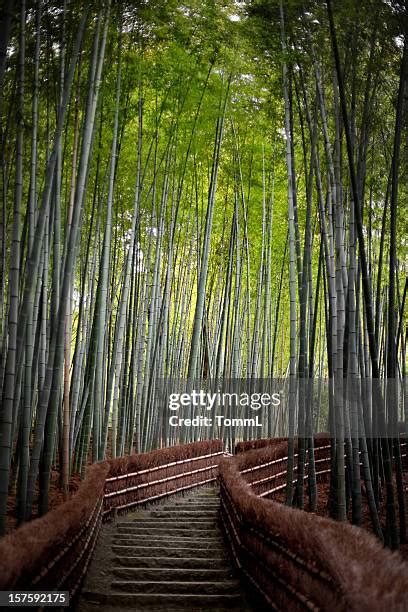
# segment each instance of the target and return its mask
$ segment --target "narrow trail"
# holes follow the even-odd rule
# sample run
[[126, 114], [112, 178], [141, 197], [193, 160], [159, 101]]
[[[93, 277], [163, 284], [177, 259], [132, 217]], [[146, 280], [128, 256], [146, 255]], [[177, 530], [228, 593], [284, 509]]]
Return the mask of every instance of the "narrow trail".
[[157, 610], [169, 612], [173, 610], [206, 610], [214, 612], [226, 610], [249, 612], [254, 609], [248, 603], [234, 569], [218, 523], [219, 496], [216, 489], [201, 488], [185, 496], [129, 514], [113, 523], [102, 527], [95, 553], [84, 583], [76, 612], [127, 610]]

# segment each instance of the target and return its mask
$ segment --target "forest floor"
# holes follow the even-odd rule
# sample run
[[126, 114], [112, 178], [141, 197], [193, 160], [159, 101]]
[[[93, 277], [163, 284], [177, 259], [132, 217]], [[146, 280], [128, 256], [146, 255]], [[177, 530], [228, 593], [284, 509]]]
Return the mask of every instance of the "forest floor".
[[[60, 472], [57, 470], [53, 470], [51, 474], [51, 482], [49, 494], [49, 509], [50, 511], [57, 507], [65, 501], [63, 492], [60, 485]], [[16, 512], [17, 502], [15, 488], [12, 493], [9, 495], [7, 507], [8, 511], [8, 527], [7, 532], [9, 533], [17, 528], [18, 524]], [[69, 481], [69, 486], [68, 499], [76, 492], [81, 482], [81, 477], [77, 474], [71, 477]], [[38, 495], [38, 487], [36, 487], [35, 498], [34, 498], [32, 518], [38, 518], [38, 505], [37, 501]]]
[[[51, 472], [51, 480], [49, 494], [49, 512], [74, 495], [78, 489], [82, 481], [79, 474], [74, 474], [70, 477], [68, 485], [68, 496], [65, 500], [61, 485], [61, 472], [57, 463]], [[8, 518], [7, 525], [7, 534], [13, 531], [18, 527], [17, 514], [17, 504], [16, 487], [14, 487], [11, 492], [8, 498], [7, 509]], [[38, 518], [38, 483], [37, 481], [35, 492], [32, 514], [33, 519]], [[111, 437], [109, 434], [106, 452], [106, 458], [111, 459]], [[86, 469], [92, 465], [92, 453], [90, 450], [86, 465]]]
[[[329, 497], [330, 487], [329, 483], [321, 482], [318, 485], [318, 498], [316, 514], [326, 518], [330, 518], [329, 507]], [[362, 521], [360, 527], [372, 532], [373, 531], [367, 499], [363, 491], [363, 512]], [[379, 515], [382, 528], [385, 529], [386, 515], [385, 496], [380, 503], [380, 511]], [[404, 560], [408, 562], [408, 542], [400, 545], [400, 552]], [[285, 503], [285, 492], [280, 492], [269, 499], [281, 503]], [[305, 489], [305, 504], [304, 509], [310, 513], [309, 507], [308, 488], [306, 484]], [[408, 489], [408, 473], [404, 473], [404, 487], [405, 493]], [[352, 522], [351, 509], [351, 502], [348, 511], [348, 519], [350, 523]], [[408, 509], [406, 505], [406, 521], [408, 526]]]

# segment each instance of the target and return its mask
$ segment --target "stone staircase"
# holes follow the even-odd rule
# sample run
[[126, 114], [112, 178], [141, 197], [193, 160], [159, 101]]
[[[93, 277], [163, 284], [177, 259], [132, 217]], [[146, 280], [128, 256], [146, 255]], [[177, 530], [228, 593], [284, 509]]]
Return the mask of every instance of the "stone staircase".
[[107, 612], [120, 609], [127, 610], [206, 610], [214, 612], [226, 610], [247, 611], [252, 609], [246, 601], [221, 534], [218, 522], [219, 497], [216, 489], [201, 488], [185, 497], [180, 497], [128, 515], [107, 526], [103, 526], [93, 559], [85, 580], [76, 612], [90, 612], [97, 609]]

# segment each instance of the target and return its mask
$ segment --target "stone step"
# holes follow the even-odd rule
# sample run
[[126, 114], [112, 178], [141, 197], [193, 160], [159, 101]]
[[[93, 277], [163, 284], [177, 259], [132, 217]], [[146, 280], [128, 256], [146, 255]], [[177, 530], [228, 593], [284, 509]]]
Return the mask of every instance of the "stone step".
[[148, 535], [144, 534], [140, 535], [134, 535], [128, 536], [120, 534], [112, 536], [112, 544], [123, 545], [129, 544], [134, 545], [142, 545], [165, 546], [176, 547], [193, 545], [200, 549], [211, 550], [215, 548], [223, 548], [223, 540], [220, 538], [208, 538], [197, 540], [193, 537], [173, 537], [165, 534], [160, 536], [154, 535]]
[[[136, 612], [178, 612], [184, 608], [180, 606], [176, 607], [160, 607], [160, 604], [153, 604], [151, 605], [146, 603], [135, 606], [135, 603], [130, 607], [122, 605], [121, 608], [114, 604], [104, 603], [102, 608], [99, 600], [94, 603], [83, 599], [80, 608], [75, 611], [78, 612], [121, 612], [121, 610]], [[227, 607], [224, 605], [217, 605], [211, 608], [211, 612], [243, 612], [251, 609], [247, 607], [244, 608], [240, 600], [237, 604]], [[191, 612], [191, 610], [200, 611], [204, 612], [207, 608], [194, 606], [192, 609], [185, 608]]]
[[164, 610], [168, 612], [182, 609], [191, 611], [194, 610], [202, 610], [214, 612], [219, 612], [223, 610], [236, 610], [242, 612], [243, 608], [241, 606], [242, 601], [241, 597], [238, 593], [224, 594], [194, 594], [142, 593], [132, 593], [112, 592], [108, 594], [83, 590], [82, 594], [84, 598], [91, 602], [99, 603], [99, 608], [102, 604], [104, 612], [109, 609], [115, 610], [120, 607], [143, 611], [148, 610], [153, 611]]
[[218, 593], [213, 595], [209, 595], [198, 593], [123, 593], [119, 592], [109, 594], [105, 601], [109, 605], [128, 607], [134, 609], [147, 610], [152, 609], [167, 611], [171, 609], [176, 610], [202, 610], [211, 611], [220, 607], [227, 608], [233, 608], [238, 606], [242, 601], [241, 596], [237, 593]]
[[231, 567], [228, 556], [206, 555], [202, 557], [197, 555], [190, 557], [170, 557], [166, 555], [161, 556], [152, 556], [148, 555], [144, 556], [127, 554], [114, 556], [111, 561], [111, 565], [115, 567], [120, 566], [126, 568], [163, 568], [186, 569], [225, 569]]
[[220, 498], [219, 494], [197, 494], [190, 497], [182, 497], [169, 500], [173, 503], [183, 502], [184, 501], [188, 503], [201, 502], [218, 502]]
[[[122, 521], [117, 523], [118, 529], [123, 528], [129, 528], [136, 527], [142, 524], [145, 525], [157, 525], [161, 527], [174, 527], [174, 520], [165, 517], [153, 518], [150, 516], [138, 518], [132, 521]], [[194, 520], [194, 525], [197, 530], [199, 527], [205, 528], [209, 525], [217, 524], [217, 519], [211, 516], [207, 518], [199, 518], [198, 520]], [[188, 520], [179, 522], [180, 529], [183, 527], [187, 529], [191, 526], [191, 521]]]
[[169, 535], [175, 537], [183, 537], [187, 535], [193, 538], [199, 538], [203, 537], [206, 538], [220, 535], [220, 531], [218, 526], [213, 526], [212, 528], [204, 529], [186, 529], [176, 526], [171, 530], [158, 527], [146, 527], [140, 526], [133, 529], [124, 529], [116, 531], [117, 535], [125, 535], [129, 536], [146, 534], [151, 536], [158, 535]]
[[116, 580], [111, 583], [111, 587], [115, 592], [119, 591], [123, 593], [136, 593], [151, 594], [165, 593], [170, 595], [189, 594], [192, 592], [195, 594], [209, 595], [224, 594], [233, 594], [239, 591], [239, 584], [237, 580], [226, 580], [218, 582], [208, 581], [198, 581], [194, 582], [190, 581], [147, 581], [125, 580]]
[[188, 502], [182, 503], [178, 503], [170, 504], [152, 509], [153, 510], [165, 510], [169, 509], [176, 510], [187, 510], [191, 511], [196, 510], [200, 510], [204, 511], [211, 510], [218, 510], [221, 504], [214, 502], [194, 502], [186, 503]]
[[207, 494], [200, 494], [196, 493], [197, 494], [188, 496], [169, 497], [163, 502], [166, 503], [193, 502], [199, 500], [207, 500], [211, 501], [218, 500], [220, 497], [219, 493]]
[[210, 506], [211, 505], [216, 505], [220, 503], [220, 496], [204, 496], [206, 497], [200, 496], [202, 497], [183, 497], [171, 499], [172, 498], [168, 499], [162, 504], [159, 506], [177, 505], [181, 505], [185, 504], [192, 505], [202, 504]]
[[218, 510], [205, 510], [199, 509], [195, 510], [187, 509], [163, 509], [161, 510], [155, 510], [150, 512], [150, 517], [155, 518], [178, 519], [198, 519], [200, 520], [204, 518], [212, 519], [216, 518], [218, 514]]
[[199, 540], [224, 542], [221, 531], [217, 528], [209, 530], [197, 530], [199, 531], [179, 529], [176, 534], [174, 530], [170, 532], [167, 530], [158, 530], [156, 531], [152, 528], [145, 529], [141, 528], [129, 531], [125, 530], [117, 531], [111, 534], [111, 538], [138, 538], [147, 539], [151, 538], [160, 539], [179, 539], [195, 541]]
[[177, 568], [171, 567], [167, 568], [159, 567], [152, 567], [148, 568], [144, 567], [115, 567], [111, 570], [114, 576], [122, 580], [153, 581], [157, 582], [162, 581], [190, 582], [205, 581], [203, 582], [211, 581], [215, 583], [220, 581], [231, 580], [234, 573], [231, 569], [197, 568]]
[[[148, 545], [144, 546], [140, 545], [120, 545], [114, 544], [112, 548], [113, 553], [117, 555], [137, 556], [164, 557], [181, 557], [185, 558], [190, 556], [197, 558], [206, 558], [209, 552], [205, 549], [198, 549], [194, 545], [175, 548], [170, 548], [162, 545], [158, 546], [152, 546]], [[222, 547], [216, 549], [212, 548], [211, 550], [211, 554], [219, 558], [223, 557], [227, 558], [227, 554]]]
[[206, 534], [219, 533], [219, 526], [215, 523], [209, 523], [197, 525], [196, 523], [188, 524], [178, 523], [177, 521], [173, 521], [170, 526], [161, 524], [147, 523], [142, 522], [133, 524], [128, 527], [118, 527], [115, 533], [124, 533], [128, 534], [137, 533], [167, 533], [171, 535], [181, 534], [185, 534], [189, 533], [195, 536], [200, 537]]

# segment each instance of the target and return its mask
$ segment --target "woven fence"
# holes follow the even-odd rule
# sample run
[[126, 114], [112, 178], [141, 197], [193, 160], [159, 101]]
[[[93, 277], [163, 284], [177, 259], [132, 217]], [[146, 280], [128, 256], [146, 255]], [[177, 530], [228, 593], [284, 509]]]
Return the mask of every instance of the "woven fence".
[[215, 481], [219, 461], [223, 454], [223, 445], [220, 440], [193, 443], [157, 450], [147, 453], [123, 457], [95, 464], [89, 468], [86, 477], [73, 497], [45, 515], [24, 525], [0, 540], [0, 589], [5, 590], [32, 590], [69, 591], [71, 598], [75, 596], [88, 567], [102, 522], [120, 512], [130, 511], [138, 505], [156, 500], [201, 485]]
[[[361, 612], [408, 611], [408, 570], [400, 555], [383, 548], [379, 541], [363, 529], [285, 506], [270, 499], [285, 486], [287, 465], [287, 442], [283, 441], [221, 460], [219, 467], [222, 523], [236, 562], [243, 574], [265, 601], [265, 609], [298, 611], [303, 610], [357, 611]], [[319, 478], [328, 478], [330, 462], [330, 440], [321, 437], [315, 441], [316, 469]]]

